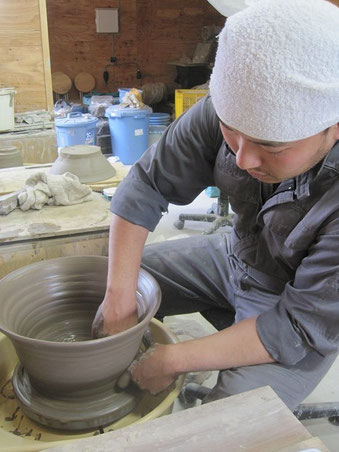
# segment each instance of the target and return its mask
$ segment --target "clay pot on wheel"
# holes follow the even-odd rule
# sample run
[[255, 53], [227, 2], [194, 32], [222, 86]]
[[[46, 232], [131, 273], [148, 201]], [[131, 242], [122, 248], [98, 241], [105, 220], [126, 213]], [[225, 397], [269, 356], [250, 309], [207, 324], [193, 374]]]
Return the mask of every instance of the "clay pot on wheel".
[[61, 395], [79, 393], [88, 389], [115, 383], [117, 379], [133, 360], [139, 349], [143, 335], [160, 304], [161, 295], [159, 286], [152, 276], [144, 270], [140, 270], [137, 292], [139, 323], [128, 330], [110, 337], [92, 340], [90, 336], [91, 325], [98, 307], [104, 296], [106, 284], [108, 258], [99, 256], [79, 256], [58, 258], [40, 262], [20, 268], [0, 280], [0, 330], [9, 337], [26, 372], [33, 387], [43, 394]]

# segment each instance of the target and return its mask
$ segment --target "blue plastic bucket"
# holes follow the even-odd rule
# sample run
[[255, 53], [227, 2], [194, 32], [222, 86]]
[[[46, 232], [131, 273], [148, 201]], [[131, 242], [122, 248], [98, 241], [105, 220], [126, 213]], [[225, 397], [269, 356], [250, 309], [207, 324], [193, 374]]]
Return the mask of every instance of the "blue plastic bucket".
[[148, 147], [149, 116], [152, 112], [152, 110], [149, 106], [142, 109], [130, 108], [120, 108], [120, 105], [114, 106], [113, 106], [106, 109], [105, 115], [109, 120], [109, 125], [111, 138], [112, 150], [113, 155], [118, 156], [122, 163], [127, 164], [132, 164], [137, 160], [138, 160]]
[[92, 145], [96, 145], [96, 124], [99, 119], [87, 114], [82, 114], [78, 112], [69, 113], [66, 118], [55, 119], [55, 126], [57, 137], [58, 148], [63, 148], [63, 147], [81, 144]]
[[[119, 102], [122, 103], [123, 99], [126, 94], [126, 93], [130, 92], [132, 88], [118, 88], [119, 96]], [[142, 90], [137, 90], [141, 93], [142, 93]]]
[[151, 125], [150, 123], [149, 127], [148, 142], [148, 146], [150, 146], [158, 141], [166, 129], [168, 127], [164, 125]]
[[150, 125], [163, 125], [168, 126], [171, 122], [171, 118], [170, 114], [166, 113], [152, 113], [150, 116]]

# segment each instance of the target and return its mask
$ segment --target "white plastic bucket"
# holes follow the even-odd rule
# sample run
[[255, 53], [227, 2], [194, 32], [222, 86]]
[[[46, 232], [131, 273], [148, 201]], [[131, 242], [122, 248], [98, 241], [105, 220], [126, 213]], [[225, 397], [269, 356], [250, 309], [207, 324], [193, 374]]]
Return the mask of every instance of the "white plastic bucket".
[[5, 131], [9, 130], [14, 129], [14, 96], [17, 92], [12, 88], [0, 88], [0, 131]]

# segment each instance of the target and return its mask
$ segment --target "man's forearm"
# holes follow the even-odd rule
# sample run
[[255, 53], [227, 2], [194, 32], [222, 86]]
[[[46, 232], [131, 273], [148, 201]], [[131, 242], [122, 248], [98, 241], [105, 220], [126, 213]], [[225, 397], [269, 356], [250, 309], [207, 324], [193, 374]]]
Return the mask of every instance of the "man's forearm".
[[256, 318], [253, 317], [242, 321], [224, 330], [209, 336], [176, 344], [167, 349], [168, 356], [166, 360], [168, 370], [180, 374], [193, 371], [214, 370], [226, 369], [234, 367], [274, 362], [262, 343], [258, 335], [256, 328]]
[[107, 284], [107, 293], [114, 292], [115, 296], [120, 291], [124, 291], [128, 288], [135, 293], [143, 250], [148, 233], [146, 228], [131, 223], [118, 216], [113, 214], [110, 228], [109, 247], [109, 262]]

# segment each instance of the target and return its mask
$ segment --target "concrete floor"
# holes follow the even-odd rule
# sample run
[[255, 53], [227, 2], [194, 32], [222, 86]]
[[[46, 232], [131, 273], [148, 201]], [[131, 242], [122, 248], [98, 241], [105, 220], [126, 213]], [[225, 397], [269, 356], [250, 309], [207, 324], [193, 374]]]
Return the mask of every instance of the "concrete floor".
[[[196, 222], [187, 222], [183, 230], [180, 231], [175, 228], [173, 224], [177, 219], [179, 214], [183, 212], [188, 213], [205, 213], [211, 206], [214, 200], [210, 198], [208, 198], [204, 192], [189, 206], [178, 206], [170, 205], [169, 212], [165, 214], [154, 232], [149, 235], [147, 243], [152, 243], [179, 238], [187, 237], [192, 235], [201, 234], [206, 227], [206, 223]], [[171, 329], [178, 334], [180, 339], [183, 340], [212, 333], [216, 331], [213, 326], [206, 321], [199, 313], [182, 316], [169, 317], [165, 320]], [[338, 358], [324, 379], [312, 393], [307, 398], [305, 402], [310, 403], [339, 401], [339, 384], [338, 380], [339, 370], [339, 358]], [[331, 451], [339, 451], [339, 426], [332, 425], [326, 418], [313, 420], [302, 421], [303, 425], [308, 429], [313, 436], [319, 436]], [[202, 380], [204, 385], [212, 387], [216, 380], [217, 372], [211, 372], [211, 373], [198, 376], [190, 375], [194, 379]], [[188, 408], [177, 401], [174, 407], [174, 411]]]

